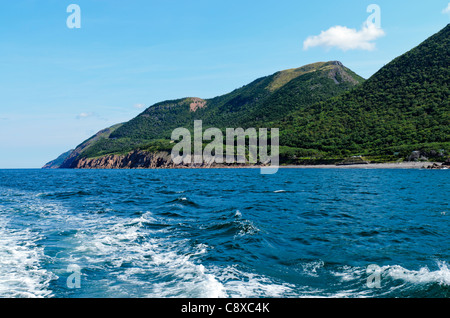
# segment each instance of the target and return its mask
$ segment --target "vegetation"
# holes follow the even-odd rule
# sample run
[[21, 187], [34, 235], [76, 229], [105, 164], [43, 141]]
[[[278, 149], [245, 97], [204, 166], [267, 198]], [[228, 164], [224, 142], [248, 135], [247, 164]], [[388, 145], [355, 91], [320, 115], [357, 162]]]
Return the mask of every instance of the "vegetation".
[[[207, 100], [190, 98], [161, 102], [150, 107], [129, 122], [115, 126], [98, 134], [79, 146], [75, 152], [78, 157], [95, 157], [111, 154], [124, 154], [136, 149], [153, 152], [170, 150], [173, 145], [170, 141], [172, 131], [179, 126], [193, 131], [194, 120], [203, 120], [203, 128], [216, 127], [224, 131], [226, 127], [243, 128], [275, 127], [280, 129], [280, 161], [287, 164], [318, 163], [337, 163], [351, 156], [364, 156], [366, 160], [377, 162], [405, 160], [414, 150], [420, 150], [434, 160], [444, 160], [450, 152], [450, 90], [449, 86], [450, 72], [450, 24], [441, 31], [428, 39], [420, 45], [389, 63], [366, 81], [339, 62], [322, 62], [280, 72], [259, 79], [230, 93]], [[200, 101], [203, 107], [192, 107], [195, 101]]]
[[161, 102], [150, 107], [138, 116], [128, 122], [116, 127], [109, 135], [91, 142], [80, 152], [80, 156], [92, 158], [110, 154], [123, 154], [135, 149], [145, 148], [145, 145], [159, 139], [170, 140], [172, 131], [176, 128], [183, 127], [193, 131], [193, 121], [198, 119], [203, 121], [203, 128], [216, 127], [225, 131], [226, 128], [270, 127], [269, 123], [280, 118], [294, 111], [338, 95], [353, 88], [365, 80], [337, 62], [323, 62], [305, 66], [301, 68], [279, 72], [272, 75], [258, 79], [247, 85], [228, 94], [207, 100], [204, 108], [199, 108], [194, 112], [189, 108], [194, 99], [188, 98]]
[[450, 72], [450, 45], [449, 41], [450, 25], [416, 48], [394, 60], [360, 86], [349, 92], [290, 114], [274, 124], [283, 127], [280, 144], [318, 150], [331, 155], [365, 154], [370, 155], [391, 155], [398, 152], [403, 153], [424, 148], [444, 149], [449, 154], [450, 118], [450, 90], [449, 86]]

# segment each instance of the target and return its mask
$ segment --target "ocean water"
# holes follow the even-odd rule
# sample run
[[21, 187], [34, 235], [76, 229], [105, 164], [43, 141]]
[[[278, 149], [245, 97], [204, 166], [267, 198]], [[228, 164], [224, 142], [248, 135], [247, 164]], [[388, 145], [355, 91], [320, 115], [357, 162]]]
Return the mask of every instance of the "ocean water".
[[222, 297], [258, 298], [339, 297], [450, 297], [450, 218], [448, 170], [282, 169], [275, 175], [261, 175], [258, 169], [185, 169], [171, 170], [0, 170], [0, 297], [53, 297], [57, 298], [96, 297], [166, 297], [189, 298]]

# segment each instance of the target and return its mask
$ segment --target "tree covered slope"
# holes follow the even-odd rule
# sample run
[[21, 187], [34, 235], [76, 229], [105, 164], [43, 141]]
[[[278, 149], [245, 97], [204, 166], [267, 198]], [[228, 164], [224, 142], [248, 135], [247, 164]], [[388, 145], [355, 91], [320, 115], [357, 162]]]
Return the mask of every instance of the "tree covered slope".
[[351, 91], [329, 100], [312, 105], [291, 114], [273, 124], [282, 127], [281, 143], [287, 146], [318, 150], [330, 155], [356, 154], [387, 155], [395, 153], [409, 152], [418, 148], [444, 148], [449, 152], [450, 130], [450, 24], [442, 30], [428, 39], [417, 47], [397, 58], [380, 70], [360, 86]]
[[337, 61], [315, 63], [298, 68], [283, 71], [261, 78], [230, 93], [210, 99], [204, 99], [192, 97], [158, 103], [150, 107], [129, 122], [114, 126], [94, 136], [80, 145], [60, 167], [71, 168], [82, 158], [97, 158], [108, 155], [124, 155], [133, 151], [171, 151], [170, 139], [171, 133], [177, 127], [193, 128], [194, 120], [203, 120], [203, 127], [232, 128], [264, 127], [280, 129], [281, 159], [284, 163], [303, 163], [307, 160], [331, 160], [358, 155], [367, 156], [375, 160], [396, 160], [407, 157], [413, 150], [421, 150], [429, 153], [431, 157], [445, 158], [450, 151], [450, 91], [449, 87], [450, 71], [450, 24], [416, 47], [386, 65], [366, 81]]
[[363, 78], [357, 75], [337, 61], [315, 63], [298, 68], [279, 72], [259, 79], [230, 93], [210, 99], [202, 99], [193, 97], [161, 102], [150, 107], [133, 119], [105, 133], [97, 134], [77, 147], [77, 151], [71, 155], [69, 160], [61, 165], [66, 168], [73, 166], [77, 159], [98, 157], [113, 154], [124, 154], [137, 149], [156, 149], [167, 150], [172, 131], [176, 128], [181, 127], [193, 129], [194, 120], [203, 120], [203, 128], [216, 127], [224, 130], [229, 127], [233, 128], [266, 127], [270, 122], [281, 119], [288, 114], [345, 92], [364, 82]]

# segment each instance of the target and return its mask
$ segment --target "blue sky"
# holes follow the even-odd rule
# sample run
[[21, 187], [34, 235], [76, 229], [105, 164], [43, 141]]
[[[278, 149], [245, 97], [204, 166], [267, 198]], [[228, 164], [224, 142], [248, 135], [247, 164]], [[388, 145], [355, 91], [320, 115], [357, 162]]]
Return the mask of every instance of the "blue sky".
[[[154, 103], [164, 100], [190, 96], [209, 98], [229, 92], [258, 78], [285, 69], [293, 68], [319, 61], [339, 60], [361, 76], [368, 78], [394, 58], [419, 44], [428, 37], [445, 27], [450, 21], [449, 0], [422, 1], [350, 0], [332, 1], [268, 0], [166, 0], [162, 1], [140, 0], [121, 1], [113, 0], [16, 0], [2, 2], [0, 6], [0, 168], [37, 168], [80, 143], [101, 129], [132, 118]], [[364, 24], [370, 15], [366, 9], [371, 4], [377, 4], [381, 10], [381, 31], [374, 34], [364, 29]], [[66, 9], [72, 3], [79, 5], [81, 12], [81, 28], [69, 29], [65, 23], [70, 14]]]

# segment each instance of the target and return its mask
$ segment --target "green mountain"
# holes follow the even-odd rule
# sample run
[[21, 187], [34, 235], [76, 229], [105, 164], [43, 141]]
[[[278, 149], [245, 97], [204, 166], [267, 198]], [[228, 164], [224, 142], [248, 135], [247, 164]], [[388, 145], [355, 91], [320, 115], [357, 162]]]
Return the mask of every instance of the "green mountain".
[[203, 120], [203, 128], [216, 127], [224, 130], [229, 127], [265, 127], [269, 123], [282, 118], [290, 113], [350, 90], [365, 80], [347, 68], [337, 61], [316, 63], [295, 69], [285, 70], [257, 80], [230, 93], [210, 99], [204, 99], [192, 97], [158, 103], [148, 108], [142, 113], [128, 122], [112, 127], [100, 132], [78, 146], [61, 167], [68, 168], [76, 166], [78, 160], [84, 158], [98, 158], [106, 155], [119, 154], [123, 155], [137, 149], [152, 150], [170, 150], [173, 145], [169, 142], [172, 132], [175, 128], [182, 127], [193, 129], [194, 120]]
[[42, 167], [42, 169], [55, 169], [60, 168], [63, 163], [73, 154], [74, 149], [70, 150], [69, 151], [62, 154], [57, 158], [56, 159], [49, 162]]
[[350, 156], [361, 155], [372, 161], [392, 161], [406, 158], [414, 151], [420, 151], [429, 158], [443, 160], [450, 150], [450, 106], [449, 102], [450, 56], [449, 52], [450, 24], [415, 48], [390, 62], [366, 81], [337, 61], [315, 63], [298, 68], [279, 72], [259, 79], [230, 93], [210, 99], [187, 98], [157, 103], [130, 121], [104, 130], [78, 146], [60, 166], [64, 168], [80, 167], [81, 160], [92, 167], [104, 164], [106, 158], [115, 162], [114, 167], [120, 167], [125, 156], [143, 162], [142, 153], [168, 152], [171, 148], [170, 135], [175, 128], [184, 127], [192, 130], [194, 120], [202, 120], [204, 129], [211, 127], [224, 128], [275, 127], [280, 128], [280, 154], [282, 163], [300, 164], [305, 163], [334, 163]]
[[390, 157], [405, 157], [415, 150], [422, 150], [430, 157], [438, 157], [440, 153], [449, 153], [450, 129], [450, 24], [412, 50], [395, 59], [376, 73], [372, 77], [352, 91], [326, 101], [311, 105], [290, 114], [272, 125], [283, 127], [280, 143], [292, 147], [318, 150], [327, 156], [360, 155]]

